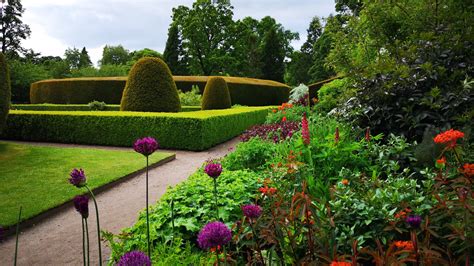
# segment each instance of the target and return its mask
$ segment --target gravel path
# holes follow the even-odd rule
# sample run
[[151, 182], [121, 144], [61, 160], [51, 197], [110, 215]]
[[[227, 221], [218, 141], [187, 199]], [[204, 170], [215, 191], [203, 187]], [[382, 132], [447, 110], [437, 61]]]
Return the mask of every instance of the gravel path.
[[[71, 203], [71, 206], [62, 211], [51, 216], [29, 228], [22, 230], [19, 239], [18, 265], [82, 265], [82, 241], [81, 220]], [[136, 220], [140, 210], [144, 209], [145, 203], [145, 175], [141, 174], [97, 195], [96, 194], [100, 212], [101, 229], [107, 230], [118, 234], [122, 228], [132, 226]], [[227, 154], [238, 142], [238, 137], [206, 151], [201, 152], [179, 151], [169, 151], [176, 153], [176, 159], [152, 170], [149, 177], [150, 202], [156, 202], [163, 195], [167, 188], [185, 180], [206, 160], [210, 158], [218, 158]], [[90, 204], [91, 214], [88, 220], [90, 233], [91, 247], [91, 265], [98, 265], [97, 237], [96, 224], [93, 206]], [[0, 244], [0, 265], [13, 265], [13, 260], [15, 241], [14, 237], [10, 237]], [[104, 242], [102, 246], [103, 254], [103, 260], [107, 259], [110, 253]], [[39, 145], [70, 146], [78, 146], [80, 145], [51, 144], [46, 144], [40, 143]], [[81, 145], [80, 147], [93, 147]]]

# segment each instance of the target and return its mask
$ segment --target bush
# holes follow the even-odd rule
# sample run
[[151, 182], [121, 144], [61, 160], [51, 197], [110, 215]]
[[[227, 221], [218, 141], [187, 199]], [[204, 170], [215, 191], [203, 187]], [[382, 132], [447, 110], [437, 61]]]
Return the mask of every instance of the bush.
[[255, 171], [261, 169], [265, 167], [266, 163], [274, 157], [276, 151], [276, 147], [273, 142], [268, 142], [261, 139], [257, 137], [258, 138], [253, 138], [246, 142], [239, 143], [236, 148], [235, 152], [232, 153], [225, 157], [223, 164], [224, 168], [230, 170], [242, 170], [247, 169]]
[[4, 55], [0, 52], [0, 133], [2, 132], [10, 107], [11, 96], [11, 92], [10, 75], [8, 66]]
[[201, 103], [202, 110], [221, 109], [226, 109], [231, 107], [231, 102], [229, 90], [227, 86], [226, 82], [223, 78], [219, 77], [210, 77], [206, 85], [203, 95], [202, 104]]
[[182, 106], [201, 106], [201, 96], [199, 91], [199, 87], [195, 85], [196, 86], [193, 86], [191, 91], [183, 92], [180, 90], [178, 90], [179, 94], [180, 101]]
[[28, 111], [12, 110], [9, 117], [7, 129], [4, 133], [4, 137], [9, 139], [54, 142], [82, 144], [90, 144], [120, 146], [131, 146], [137, 138], [150, 135], [156, 136], [162, 148], [170, 148], [192, 150], [203, 150], [230, 139], [242, 133], [246, 128], [263, 122], [268, 111], [267, 107], [245, 107], [223, 110], [203, 111], [179, 113], [164, 113], [108, 112], [81, 111], [75, 112], [47, 111]]
[[356, 95], [356, 90], [351, 87], [351, 82], [346, 78], [341, 79], [336, 79], [330, 82], [325, 84], [319, 89], [318, 94], [319, 103], [316, 105], [316, 109], [321, 112], [326, 113], [337, 107], [339, 105], [345, 102], [351, 97]]
[[[62, 104], [67, 103], [86, 104], [94, 100], [104, 101], [110, 104], [116, 104], [120, 103], [127, 77], [97, 77], [93, 78], [79, 78], [48, 80], [39, 81], [31, 85], [31, 90], [30, 97], [31, 103], [47, 103]], [[227, 77], [223, 77], [226, 81], [229, 89], [232, 103], [237, 104], [251, 106], [259, 106], [278, 105], [288, 101], [289, 89], [288, 85], [273, 81], [247, 78]], [[202, 94], [204, 90], [208, 77], [204, 76], [173, 76], [177, 88], [183, 92], [187, 92], [192, 90], [193, 86], [197, 86]]]
[[123, 94], [121, 102], [121, 111], [133, 111], [156, 112], [179, 112], [181, 108], [177, 89], [172, 77], [171, 72], [165, 62], [158, 58], [145, 57], [139, 60], [131, 69]]
[[13, 60], [9, 62], [12, 93], [12, 102], [23, 103], [28, 103], [30, 95], [30, 85], [35, 82], [47, 79], [51, 77], [47, 70], [42, 66], [38, 65], [28, 62], [22, 62], [17, 60]]
[[[75, 104], [13, 104], [10, 109], [19, 110], [44, 111], [87, 111], [91, 110], [88, 104], [81, 104], [83, 105]], [[200, 111], [202, 107], [198, 106], [182, 106], [181, 112], [187, 112]], [[120, 111], [120, 105], [108, 105], [107, 103], [102, 111]]]
[[89, 109], [92, 110], [99, 110], [101, 111], [106, 110], [106, 106], [107, 107], [105, 102], [93, 101], [88, 104]]

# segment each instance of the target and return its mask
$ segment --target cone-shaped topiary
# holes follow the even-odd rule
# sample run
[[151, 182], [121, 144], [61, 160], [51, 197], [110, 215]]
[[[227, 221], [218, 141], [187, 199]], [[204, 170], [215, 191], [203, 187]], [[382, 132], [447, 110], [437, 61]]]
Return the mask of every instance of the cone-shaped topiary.
[[207, 82], [203, 93], [202, 104], [201, 103], [202, 110], [221, 109], [226, 109], [231, 107], [231, 99], [228, 87], [226, 81], [221, 77], [209, 77]]
[[125, 111], [161, 112], [179, 112], [181, 108], [180, 101], [176, 85], [174, 81], [170, 70], [164, 61], [158, 58], [144, 57], [134, 64], [129, 73], [125, 88], [122, 96], [120, 110]]
[[0, 134], [4, 128], [7, 116], [10, 108], [11, 94], [11, 87], [9, 71], [7, 63], [4, 55], [0, 52]]

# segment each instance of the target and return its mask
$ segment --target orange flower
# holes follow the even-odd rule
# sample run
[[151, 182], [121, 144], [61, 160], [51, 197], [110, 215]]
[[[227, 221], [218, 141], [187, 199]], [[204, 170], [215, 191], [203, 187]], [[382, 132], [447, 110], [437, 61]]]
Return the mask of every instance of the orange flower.
[[439, 134], [434, 138], [434, 142], [440, 144], [446, 144], [448, 148], [452, 148], [456, 146], [456, 143], [457, 139], [462, 138], [464, 137], [464, 133], [460, 131], [451, 129], [449, 130]]
[[408, 208], [405, 208], [404, 210], [397, 212], [394, 216], [395, 219], [399, 219], [402, 220], [406, 219], [407, 215], [407, 214], [412, 212], [412, 210]]
[[474, 175], [474, 164], [471, 164], [468, 163], [464, 164], [462, 169], [461, 170], [462, 173], [468, 177], [473, 177]]
[[414, 250], [413, 242], [411, 241], [395, 241], [394, 244], [398, 249], [411, 251]]
[[348, 262], [342, 262], [334, 261], [329, 265], [332, 266], [351, 266], [352, 264]]
[[346, 186], [349, 185], [349, 181], [347, 179], [343, 179], [341, 182], [342, 184]]
[[277, 112], [277, 109], [272, 109], [272, 112], [275, 113]]
[[446, 163], [446, 159], [447, 158], [443, 157], [440, 159], [436, 160], [436, 163], [442, 165], [440, 164], [445, 164]]
[[286, 116], [285, 115], [282, 119], [282, 122], [286, 122], [287, 120]]
[[268, 195], [272, 195], [276, 193], [277, 191], [277, 189], [272, 187], [269, 187], [265, 185], [264, 187], [259, 188], [259, 191], [263, 194]]

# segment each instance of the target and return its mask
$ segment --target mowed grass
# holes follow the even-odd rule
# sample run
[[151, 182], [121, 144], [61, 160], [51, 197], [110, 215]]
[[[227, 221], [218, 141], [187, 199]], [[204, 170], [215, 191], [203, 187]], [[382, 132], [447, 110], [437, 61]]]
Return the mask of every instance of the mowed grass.
[[[70, 171], [74, 168], [83, 168], [87, 177], [88, 185], [93, 189], [118, 179], [145, 167], [145, 157], [133, 151], [110, 150], [87, 148], [72, 148], [37, 146], [0, 142], [0, 226], [9, 227], [17, 222], [19, 207], [22, 206], [22, 220], [30, 218], [70, 200], [75, 196], [87, 192], [84, 188], [79, 189], [69, 184], [68, 180]], [[150, 158], [150, 164], [158, 162], [172, 156], [172, 153], [155, 152]]]

